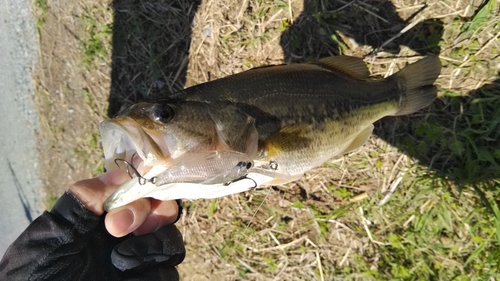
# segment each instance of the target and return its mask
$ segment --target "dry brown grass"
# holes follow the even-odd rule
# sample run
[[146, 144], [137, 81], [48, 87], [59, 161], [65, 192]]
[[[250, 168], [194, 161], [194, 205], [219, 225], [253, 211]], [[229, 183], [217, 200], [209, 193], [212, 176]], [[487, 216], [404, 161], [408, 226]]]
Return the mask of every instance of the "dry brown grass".
[[185, 84], [189, 50], [191, 42], [191, 25], [198, 6], [198, 1], [150, 1], [126, 0], [116, 2], [114, 6], [113, 41], [112, 59], [113, 63], [111, 89], [109, 100], [110, 107], [107, 115], [112, 116], [120, 110], [136, 102], [166, 96], [183, 88]]
[[[179, 268], [186, 280], [235, 280], [241, 278], [242, 271], [252, 271], [244, 275], [251, 280], [307, 280], [318, 279], [321, 269], [329, 281], [336, 271], [334, 267], [348, 267], [357, 262], [356, 258], [360, 255], [372, 262], [371, 266], [376, 267], [377, 246], [371, 242], [363, 228], [366, 219], [359, 213], [358, 202], [365, 200], [380, 200], [379, 196], [373, 197], [379, 187], [383, 188], [392, 183], [398, 172], [391, 178], [387, 175], [396, 168], [394, 161], [401, 157], [397, 164], [405, 163], [406, 157], [379, 140], [374, 140], [371, 145], [381, 145], [387, 152], [379, 159], [384, 163], [379, 168], [375, 168], [375, 160], [364, 150], [333, 162], [326, 167], [315, 169], [299, 181], [288, 185], [215, 200], [215, 210], [212, 216], [207, 215], [213, 207], [208, 201], [192, 202], [187, 211], [180, 221], [181, 229], [187, 242], [188, 254], [185, 262]], [[335, 192], [339, 188], [344, 188], [345, 193]]]
[[[412, 228], [422, 214], [441, 204], [440, 197], [445, 191], [426, 192], [414, 191], [432, 186], [454, 186], [433, 177], [436, 172], [417, 165], [416, 159], [402, 153], [401, 137], [415, 129], [409, 125], [452, 107], [449, 92], [466, 94], [492, 80], [500, 48], [498, 14], [465, 37], [461, 36], [464, 25], [477, 9], [481, 1], [343, 1], [299, 1], [215, 0], [196, 1], [128, 0], [115, 2], [114, 18], [110, 8], [101, 1], [90, 0], [62, 3], [48, 0], [48, 13], [40, 32], [41, 60], [37, 78], [38, 88], [37, 99], [42, 127], [40, 133], [43, 169], [47, 187], [58, 195], [69, 182], [97, 173], [101, 157], [96, 125], [99, 121], [131, 103], [168, 94], [182, 88], [223, 77], [262, 65], [314, 60], [320, 57], [342, 53], [364, 58], [374, 75], [387, 76], [429, 52], [439, 51], [444, 70], [437, 82], [441, 97], [433, 106], [409, 118], [389, 119], [377, 125], [376, 134], [362, 149], [328, 163], [308, 173], [300, 180], [290, 184], [212, 200], [185, 202], [186, 209], [178, 224], [184, 236], [188, 255], [178, 268], [184, 280], [340, 280], [345, 277], [355, 280], [377, 279], [375, 272], [385, 277], [396, 275], [381, 265], [394, 235], [401, 235]], [[89, 60], [83, 47], [92, 38], [91, 27], [102, 37], [104, 55], [91, 56], [89, 66], [83, 66], [82, 61]], [[442, 267], [466, 269], [453, 254], [433, 253]], [[475, 247], [466, 234], [460, 234], [462, 238], [454, 240], [468, 250]], [[92, 24], [88, 17], [99, 23], [113, 24], [113, 39], [98, 25]], [[419, 160], [429, 168], [437, 162], [446, 167], [447, 162], [424, 157]], [[381, 199], [392, 197], [390, 203], [378, 208]], [[466, 190], [463, 194], [473, 204], [475, 197]], [[456, 217], [452, 224], [458, 229], [464, 227]], [[458, 119], [460, 112], [452, 111], [447, 116]], [[451, 239], [441, 234], [432, 239]], [[423, 244], [417, 244], [416, 248], [427, 250]], [[455, 210], [455, 214], [468, 215]]]

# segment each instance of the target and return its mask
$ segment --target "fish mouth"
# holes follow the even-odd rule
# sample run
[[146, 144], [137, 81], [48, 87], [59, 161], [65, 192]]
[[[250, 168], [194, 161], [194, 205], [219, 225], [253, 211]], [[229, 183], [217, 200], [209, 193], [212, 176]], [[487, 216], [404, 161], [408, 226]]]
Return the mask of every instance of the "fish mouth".
[[254, 177], [237, 180], [230, 184], [222, 183], [208, 185], [201, 183], [170, 183], [158, 186], [152, 179], [156, 177], [172, 166], [179, 151], [175, 148], [176, 141], [170, 134], [145, 129], [132, 119], [128, 117], [120, 117], [110, 120], [102, 121], [99, 126], [105, 160], [105, 167], [107, 171], [123, 169], [125, 164], [132, 178], [124, 183], [109, 196], [104, 203], [104, 210], [108, 212], [112, 210], [144, 197], [154, 198], [160, 200], [187, 199], [214, 198], [249, 190], [258, 186], [262, 181], [258, 174]]
[[164, 149], [162, 151], [162, 144], [157, 142], [162, 140], [153, 134], [147, 132], [136, 122], [130, 118], [124, 117], [102, 121], [99, 126], [105, 160], [104, 167], [108, 171], [120, 169], [117, 159], [130, 165], [140, 173], [147, 173], [153, 166], [165, 166], [169, 161], [167, 160], [170, 154], [167, 148], [163, 145]]
[[109, 171], [126, 168], [132, 178], [121, 185], [104, 203], [104, 208], [107, 212], [144, 197], [149, 197], [161, 200], [188, 199], [215, 198], [245, 191], [252, 189], [260, 185], [271, 181], [273, 175], [267, 175], [262, 172], [250, 173], [245, 177], [230, 183], [220, 183], [210, 184], [182, 182], [178, 183], [170, 183], [158, 186], [153, 179], [173, 165], [182, 150], [177, 149], [177, 141], [171, 134], [145, 129], [130, 117], [121, 117], [110, 120], [102, 121], [99, 126], [105, 160], [105, 169]]

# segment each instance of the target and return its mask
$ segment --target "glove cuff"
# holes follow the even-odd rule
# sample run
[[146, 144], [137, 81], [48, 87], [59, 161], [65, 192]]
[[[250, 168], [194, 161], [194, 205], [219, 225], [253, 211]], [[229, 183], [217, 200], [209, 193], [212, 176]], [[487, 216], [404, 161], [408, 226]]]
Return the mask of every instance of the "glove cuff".
[[57, 201], [51, 210], [50, 213], [59, 220], [64, 221], [67, 226], [73, 226], [78, 233], [84, 233], [90, 230], [95, 228], [100, 222], [101, 218], [94, 213], [86, 209], [84, 205], [74, 196], [70, 192], [65, 192]]

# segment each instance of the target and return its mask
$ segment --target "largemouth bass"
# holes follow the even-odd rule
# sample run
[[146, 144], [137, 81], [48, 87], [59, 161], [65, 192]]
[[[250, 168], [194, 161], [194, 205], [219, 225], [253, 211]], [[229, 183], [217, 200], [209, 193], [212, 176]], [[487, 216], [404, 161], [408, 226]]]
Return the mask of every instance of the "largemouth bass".
[[[411, 114], [430, 104], [436, 97], [437, 89], [433, 84], [440, 72], [441, 66], [438, 56], [427, 57], [384, 79], [373, 80], [365, 64], [361, 59], [347, 56], [337, 56], [323, 59], [315, 63], [266, 66], [188, 88], [164, 100], [135, 104], [113, 119], [102, 122], [100, 126], [107, 169], [113, 169], [113, 160], [117, 158], [131, 159], [135, 152], [141, 159], [140, 169], [152, 177], [174, 164], [177, 158], [187, 153], [193, 154], [209, 151], [235, 151], [248, 155], [255, 163], [248, 175], [253, 181], [248, 188], [258, 185], [282, 184], [298, 179], [307, 171], [322, 164], [331, 158], [353, 150], [363, 145], [372, 133], [374, 122], [386, 116]], [[170, 194], [166, 187], [161, 194], [156, 193], [155, 199], [195, 198], [191, 189], [176, 189], [176, 194]], [[216, 183], [198, 188], [209, 188]]]

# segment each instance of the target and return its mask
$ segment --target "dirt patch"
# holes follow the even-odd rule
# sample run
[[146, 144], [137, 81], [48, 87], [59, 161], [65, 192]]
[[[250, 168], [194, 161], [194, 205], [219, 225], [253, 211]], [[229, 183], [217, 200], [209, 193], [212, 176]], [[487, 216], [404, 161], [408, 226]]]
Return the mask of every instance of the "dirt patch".
[[[87, 55], [86, 44], [92, 40], [89, 30], [96, 27], [92, 22], [99, 24], [111, 24], [111, 14], [93, 1], [67, 2], [47, 1], [45, 11], [38, 10], [44, 22], [39, 24], [40, 60], [35, 74], [36, 84], [35, 101], [38, 107], [40, 123], [40, 157], [41, 173], [48, 192], [56, 196], [62, 194], [69, 184], [77, 180], [88, 177], [101, 171], [100, 165], [102, 156], [97, 127], [98, 123], [106, 117], [107, 102], [110, 86], [110, 56]], [[102, 38], [103, 42], [108, 44], [108, 55], [111, 37], [110, 33], [107, 38]], [[84, 64], [87, 59], [92, 59], [91, 64]]]

